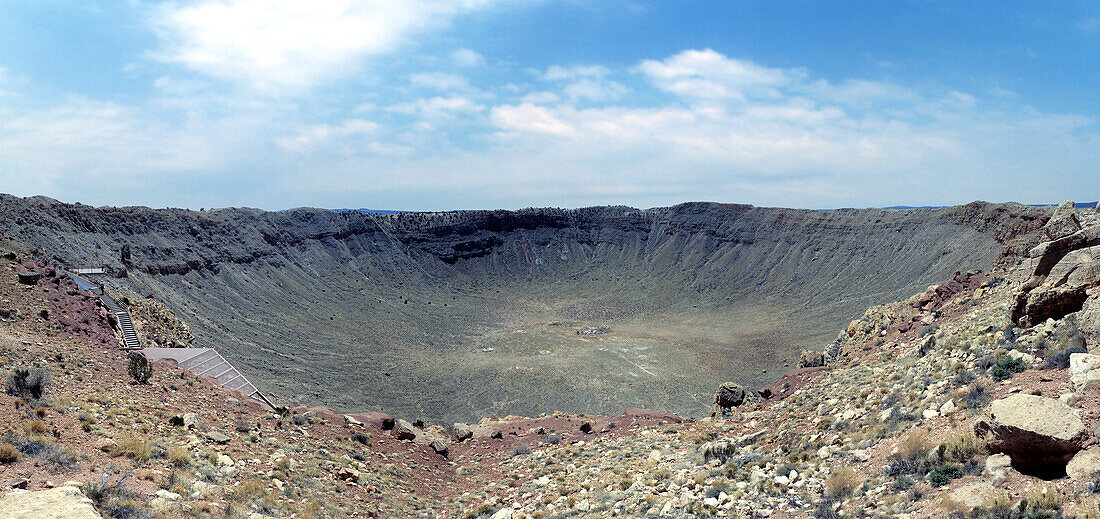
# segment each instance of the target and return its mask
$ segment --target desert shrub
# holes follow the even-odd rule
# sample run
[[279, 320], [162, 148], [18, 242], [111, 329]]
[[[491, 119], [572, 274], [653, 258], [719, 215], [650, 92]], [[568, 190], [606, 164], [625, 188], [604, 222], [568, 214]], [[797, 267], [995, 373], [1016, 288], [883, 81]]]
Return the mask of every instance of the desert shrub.
[[12, 443], [23, 455], [40, 460], [58, 469], [67, 470], [73, 467], [76, 463], [76, 459], [62, 448], [56, 445], [37, 440], [28, 440], [15, 439]]
[[124, 438], [120, 441], [111, 449], [110, 454], [115, 457], [124, 456], [140, 463], [148, 460], [152, 454], [152, 444], [149, 439], [136, 435], [132, 435]]
[[519, 444], [514, 446], [511, 452], [511, 456], [515, 457], [518, 456], [526, 455], [530, 454], [530, 446], [526, 444]]
[[352, 439], [357, 442], [363, 445], [370, 446], [372, 439], [372, 435], [369, 433], [361, 433], [357, 432], [352, 435]]
[[131, 352], [129, 356], [128, 373], [135, 381], [141, 384], [146, 384], [152, 375], [152, 367], [148, 360], [142, 354], [135, 352]]
[[548, 434], [543, 437], [543, 440], [550, 444], [556, 445], [561, 442], [561, 437], [556, 434]]
[[1044, 369], [1067, 369], [1069, 366], [1071, 353], [1087, 353], [1088, 351], [1083, 342], [1083, 336], [1081, 345], [1074, 345], [1048, 356], [1044, 365]]
[[975, 381], [969, 386], [964, 394], [962, 400], [966, 407], [972, 409], [978, 409], [983, 407], [989, 403], [990, 397], [987, 386], [979, 381]]
[[835, 500], [826, 498], [818, 501], [817, 505], [814, 509], [813, 514], [814, 519], [840, 519], [841, 515], [833, 508]]
[[941, 487], [951, 482], [952, 480], [962, 476], [962, 471], [960, 467], [953, 465], [941, 465], [932, 469], [928, 475], [928, 481], [932, 487]]
[[1022, 360], [1006, 355], [1000, 358], [990, 370], [990, 375], [993, 380], [1000, 382], [1011, 378], [1014, 374], [1023, 372], [1026, 368]]
[[172, 446], [167, 451], [167, 456], [169, 463], [173, 466], [182, 468], [187, 467], [191, 464], [191, 459], [189, 450], [187, 448], [180, 446]]
[[254, 501], [262, 497], [266, 494], [266, 485], [258, 479], [249, 479], [242, 482], [231, 491], [232, 498], [239, 501]]
[[9, 443], [0, 444], [0, 463], [12, 463], [18, 460], [20, 455], [19, 450], [13, 445]]
[[842, 499], [851, 496], [859, 485], [858, 475], [852, 468], [845, 467], [837, 470], [825, 481], [825, 495], [826, 499]]
[[1032, 489], [1024, 499], [1020, 501], [1018, 507], [1020, 511], [1029, 513], [1029, 518], [1038, 513], [1044, 513], [1049, 510], [1055, 510], [1061, 507], [1063, 500], [1062, 496], [1056, 488], [1051, 488], [1045, 485], [1041, 485]]
[[961, 369], [955, 375], [952, 380], [956, 387], [961, 387], [965, 386], [969, 384], [976, 378], [974, 374], [969, 370], [965, 369]]
[[961, 463], [965, 463], [972, 460], [985, 452], [982, 444], [978, 441], [973, 432], [966, 430], [947, 441], [943, 446], [943, 456], [945, 460]]
[[44, 434], [48, 431], [47, 425], [41, 420], [36, 419], [26, 424], [25, 429], [26, 435], [29, 437], [36, 436], [40, 436]]
[[21, 368], [15, 369], [8, 375], [6, 389], [8, 394], [25, 399], [30, 398], [36, 400], [41, 399], [46, 392], [50, 381], [50, 376], [44, 369], [37, 367]]
[[930, 324], [930, 325], [923, 326], [918, 335], [918, 338], [922, 338], [934, 333], [938, 330], [939, 326], [936, 324]]

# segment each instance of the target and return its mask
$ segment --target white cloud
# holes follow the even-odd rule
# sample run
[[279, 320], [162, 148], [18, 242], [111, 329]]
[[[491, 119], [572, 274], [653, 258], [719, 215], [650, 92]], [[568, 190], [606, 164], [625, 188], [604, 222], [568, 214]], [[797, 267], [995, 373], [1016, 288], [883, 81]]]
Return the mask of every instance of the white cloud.
[[546, 104], [561, 102], [561, 96], [555, 93], [546, 91], [537, 91], [526, 94], [521, 98], [521, 102], [533, 104]]
[[485, 106], [478, 104], [467, 98], [459, 96], [451, 96], [449, 97], [437, 97], [417, 100], [388, 107], [386, 110], [391, 112], [415, 116], [432, 121], [459, 116], [475, 114], [485, 110]]
[[458, 75], [446, 73], [430, 72], [432, 73], [418, 73], [410, 76], [410, 83], [415, 87], [427, 88], [441, 91], [462, 90], [469, 88], [468, 81], [463, 77]]
[[278, 93], [305, 89], [358, 69], [362, 58], [388, 53], [409, 42], [414, 35], [445, 25], [457, 15], [487, 7], [497, 0], [316, 0], [309, 2], [278, 2], [267, 0], [195, 0], [167, 3], [157, 9], [154, 25], [164, 47], [156, 56], [165, 61], [180, 64], [202, 74], [235, 82], [257, 90]]
[[620, 83], [608, 80], [584, 78], [566, 86], [563, 91], [570, 100], [580, 100], [584, 99], [597, 102], [617, 101], [630, 92], [630, 89]]
[[458, 49], [450, 53], [451, 60], [457, 65], [463, 67], [473, 67], [483, 65], [485, 61], [484, 57], [472, 50], [467, 48]]
[[659, 89], [688, 98], [711, 100], [721, 100], [742, 99], [750, 97], [779, 97], [776, 89], [788, 85], [804, 76], [804, 71], [797, 69], [784, 69], [764, 67], [747, 60], [732, 59], [710, 49], [684, 51], [662, 61], [646, 60], [639, 65], [638, 70], [643, 74]]
[[547, 81], [552, 81], [569, 80], [581, 78], [585, 78], [602, 77], [608, 74], [609, 70], [605, 67], [597, 65], [577, 65], [564, 67], [555, 65], [548, 68], [545, 72], [541, 74], [541, 79]]
[[348, 119], [334, 125], [324, 124], [307, 126], [294, 135], [277, 139], [276, 141], [279, 146], [286, 150], [299, 153], [312, 150], [318, 147], [329, 144], [336, 140], [360, 137], [372, 134], [378, 130], [379, 125], [371, 121], [360, 119]]
[[574, 133], [574, 129], [569, 125], [563, 122], [547, 108], [527, 103], [514, 106], [509, 105], [496, 107], [491, 111], [491, 120], [501, 129], [548, 134], [566, 135]]

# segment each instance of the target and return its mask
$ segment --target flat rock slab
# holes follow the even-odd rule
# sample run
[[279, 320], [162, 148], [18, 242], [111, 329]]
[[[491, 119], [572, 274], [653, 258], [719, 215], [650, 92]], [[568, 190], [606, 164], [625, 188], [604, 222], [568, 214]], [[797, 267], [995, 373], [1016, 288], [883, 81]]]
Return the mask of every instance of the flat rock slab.
[[24, 519], [28, 518], [43, 519], [102, 519], [101, 515], [97, 512], [92, 503], [78, 488], [71, 486], [66, 486], [47, 490], [29, 492], [25, 491], [16, 491], [5, 496], [0, 502], [0, 519]]
[[1087, 481], [1100, 471], [1100, 446], [1094, 446], [1076, 454], [1067, 466], [1066, 471], [1068, 476], [1073, 479]]
[[991, 452], [1008, 454], [1011, 458], [1013, 466], [1022, 473], [1050, 477], [1064, 475], [1067, 462], [1083, 447], [1089, 433], [1077, 412], [1060, 400], [1033, 395], [1015, 394], [992, 403], [989, 414], [976, 422], [974, 428], [978, 437], [986, 440]]

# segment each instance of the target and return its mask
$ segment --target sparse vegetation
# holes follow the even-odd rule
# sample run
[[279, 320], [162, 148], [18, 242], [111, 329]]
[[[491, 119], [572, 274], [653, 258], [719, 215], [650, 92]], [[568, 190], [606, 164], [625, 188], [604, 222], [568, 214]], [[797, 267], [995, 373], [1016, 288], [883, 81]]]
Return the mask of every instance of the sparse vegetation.
[[141, 384], [146, 384], [152, 375], [152, 367], [150, 362], [141, 354], [137, 352], [131, 352], [129, 355], [128, 372], [132, 379]]
[[40, 400], [45, 394], [50, 383], [50, 376], [43, 368], [37, 367], [21, 367], [13, 370], [8, 376], [6, 385], [7, 393], [24, 399]]

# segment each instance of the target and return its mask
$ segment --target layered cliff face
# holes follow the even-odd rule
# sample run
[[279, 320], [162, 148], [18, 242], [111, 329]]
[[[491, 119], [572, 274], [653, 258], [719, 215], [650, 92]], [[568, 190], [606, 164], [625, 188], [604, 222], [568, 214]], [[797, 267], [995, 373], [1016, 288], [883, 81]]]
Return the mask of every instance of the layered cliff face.
[[[714, 204], [690, 204], [647, 210], [620, 207], [387, 215], [305, 209], [276, 212], [242, 209], [203, 211], [102, 208], [4, 196], [0, 200], [0, 212], [10, 237], [36, 245], [45, 257], [71, 264], [106, 264], [129, 275], [111, 282], [121, 290], [163, 301], [194, 330], [196, 346], [215, 346], [255, 383], [285, 402], [323, 404], [349, 411], [378, 410], [435, 421], [470, 420], [483, 416], [561, 411], [610, 413], [638, 405], [696, 416], [706, 411], [713, 388], [727, 379], [753, 386], [769, 382], [803, 347], [820, 347], [870, 305], [903, 298], [960, 271], [990, 267], [1005, 248], [1045, 223], [1049, 209], [979, 203], [937, 210], [790, 210]], [[610, 333], [578, 333], [609, 325]]]

